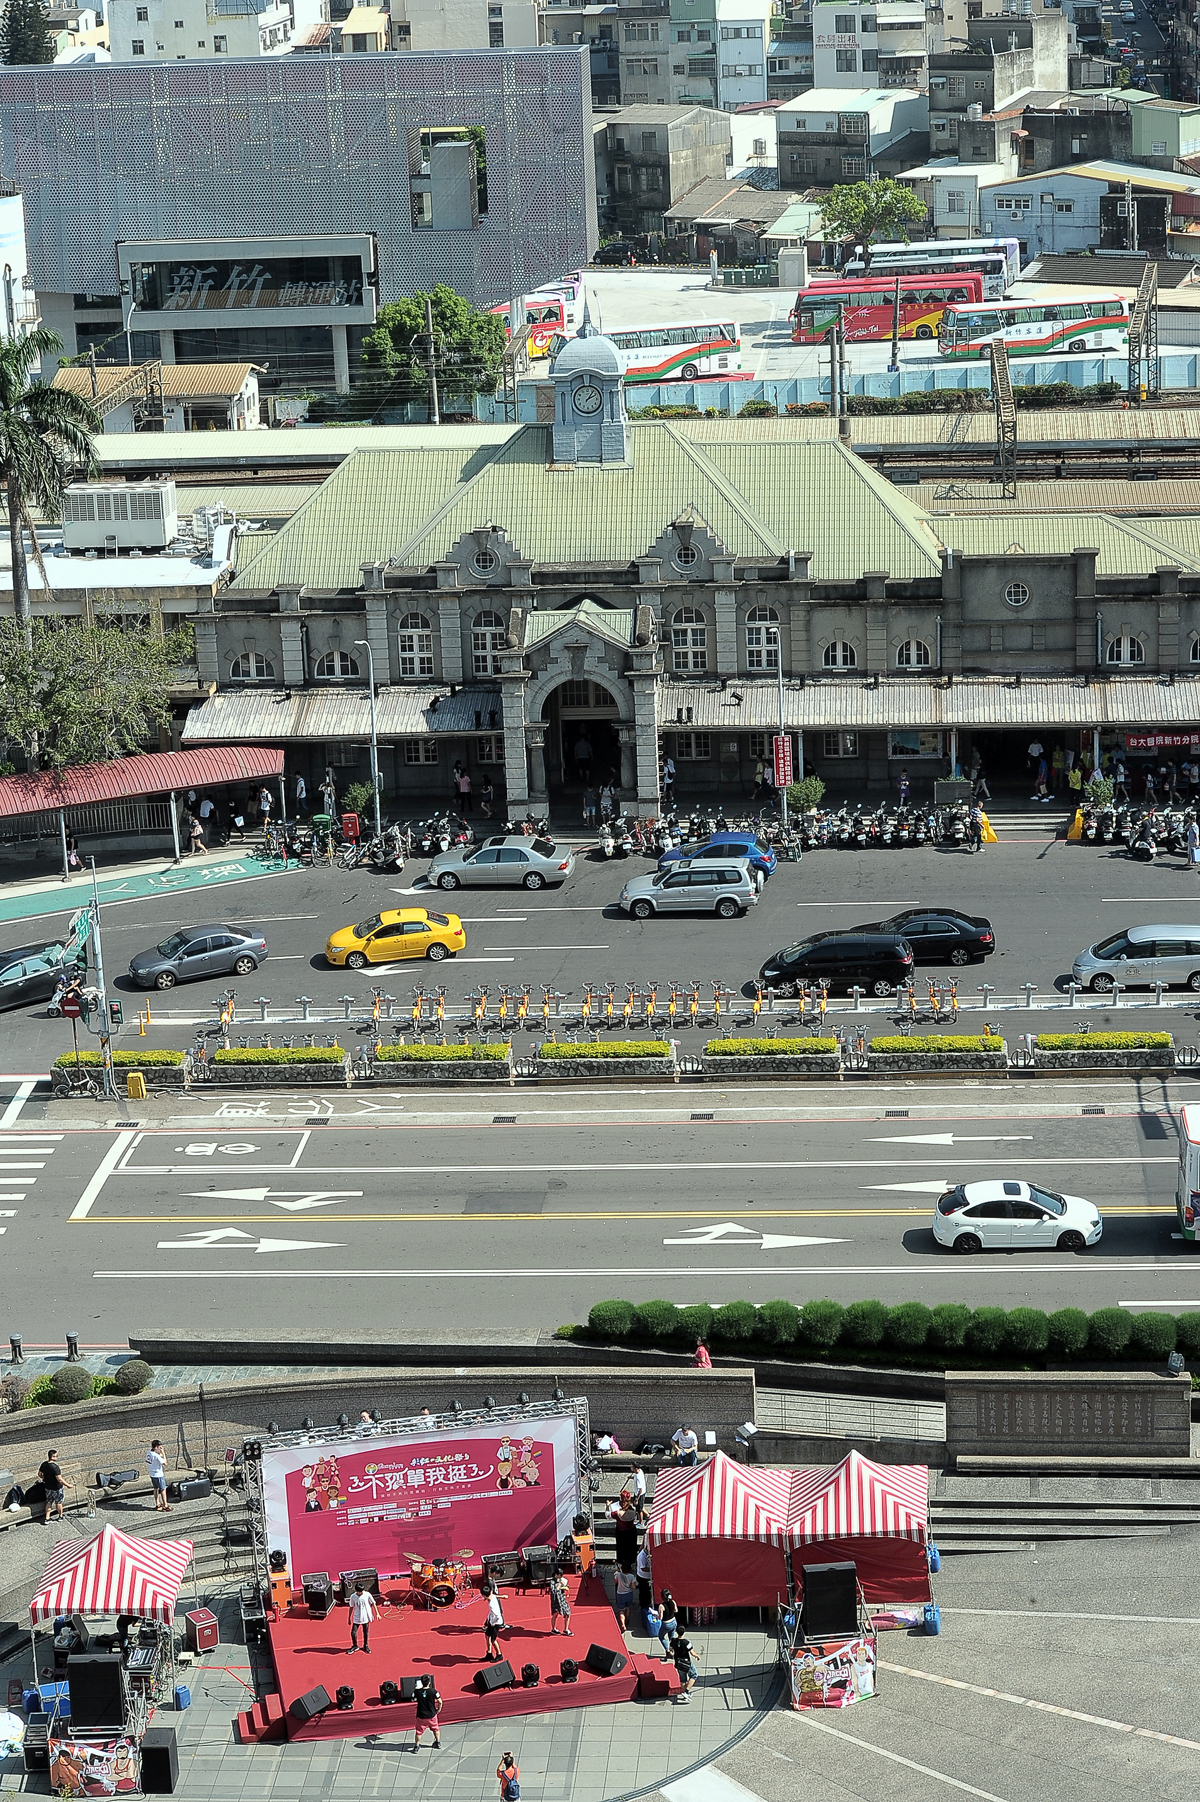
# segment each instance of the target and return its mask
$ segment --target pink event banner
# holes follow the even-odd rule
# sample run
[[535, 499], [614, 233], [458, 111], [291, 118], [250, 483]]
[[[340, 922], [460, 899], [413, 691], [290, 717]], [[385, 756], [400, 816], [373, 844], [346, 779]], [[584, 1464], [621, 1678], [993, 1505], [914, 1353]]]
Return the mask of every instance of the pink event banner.
[[509, 1430], [444, 1430], [415, 1435], [356, 1439], [267, 1450], [263, 1457], [263, 1485], [269, 1550], [285, 1551], [294, 1584], [306, 1573], [373, 1567], [382, 1575], [407, 1575], [410, 1559], [450, 1556], [473, 1559], [534, 1544], [554, 1544], [570, 1531], [579, 1504], [575, 1417], [557, 1416], [512, 1424]]

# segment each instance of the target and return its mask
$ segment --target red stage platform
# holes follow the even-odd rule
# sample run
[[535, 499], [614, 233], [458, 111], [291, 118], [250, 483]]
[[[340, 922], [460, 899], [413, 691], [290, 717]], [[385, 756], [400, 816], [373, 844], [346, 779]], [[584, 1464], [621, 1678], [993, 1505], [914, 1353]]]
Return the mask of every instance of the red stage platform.
[[[599, 1578], [569, 1579], [573, 1595], [572, 1638], [551, 1635], [548, 1593], [504, 1588], [501, 1593], [507, 1626], [501, 1635], [501, 1648], [518, 1678], [518, 1686], [479, 1693], [474, 1684], [474, 1671], [484, 1667], [484, 1601], [476, 1589], [467, 1608], [433, 1611], [398, 1601], [409, 1594], [406, 1584], [382, 1582], [385, 1603], [371, 1629], [372, 1653], [349, 1655], [348, 1608], [339, 1605], [323, 1620], [313, 1619], [302, 1605], [269, 1622], [270, 1645], [279, 1693], [265, 1698], [236, 1721], [241, 1742], [271, 1738], [307, 1741], [410, 1732], [416, 1723], [414, 1703], [381, 1704], [377, 1698], [380, 1681], [432, 1671], [443, 1700], [442, 1724], [499, 1719], [633, 1699], [645, 1672], [662, 1682], [661, 1695], [679, 1686], [672, 1666], [631, 1654]], [[356, 1692], [351, 1710], [330, 1709], [303, 1724], [289, 1714], [294, 1699], [321, 1684], [333, 1698], [339, 1686], [349, 1684]], [[628, 1661], [618, 1674], [601, 1678], [584, 1668], [583, 1661], [592, 1643], [623, 1654]], [[520, 1687], [520, 1671], [526, 1661], [540, 1665], [542, 1679], [536, 1689]], [[577, 1682], [565, 1683], [559, 1675], [560, 1660], [571, 1657], [581, 1665]]]

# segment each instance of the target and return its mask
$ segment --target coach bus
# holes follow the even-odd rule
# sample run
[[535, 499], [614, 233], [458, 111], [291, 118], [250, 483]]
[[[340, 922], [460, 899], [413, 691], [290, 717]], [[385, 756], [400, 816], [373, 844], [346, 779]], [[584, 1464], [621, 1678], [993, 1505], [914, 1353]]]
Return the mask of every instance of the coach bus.
[[[575, 299], [563, 292], [545, 291], [525, 298], [525, 319], [528, 337], [528, 352], [531, 358], [543, 358], [548, 355], [551, 342], [576, 323]], [[504, 321], [507, 336], [511, 337], [509, 303], [502, 303], [489, 310]]]
[[[615, 345], [627, 384], [650, 384], [670, 380], [694, 381], [699, 379], [737, 375], [741, 372], [739, 327], [733, 322], [699, 321], [607, 330], [604, 335]], [[549, 355], [555, 358], [569, 340], [562, 335], [550, 344]]]
[[956, 360], [987, 357], [991, 342], [1002, 339], [1011, 358], [1077, 353], [1128, 354], [1129, 301], [1119, 296], [1100, 294], [1090, 290], [1073, 295], [1062, 291], [1053, 301], [988, 302], [948, 308], [943, 319], [939, 343], [941, 355]]
[[1020, 255], [1018, 239], [1012, 238], [990, 239], [877, 244], [871, 247], [869, 270], [864, 269], [863, 259], [857, 257], [842, 267], [843, 276], [897, 274], [979, 273], [984, 279], [985, 298], [1001, 298], [1019, 277]]
[[815, 281], [799, 292], [790, 316], [794, 344], [820, 344], [836, 318], [836, 302], [841, 304], [845, 340], [886, 340], [893, 334], [897, 284], [899, 280], [899, 336], [904, 339], [934, 340], [947, 306], [982, 303], [982, 278], [977, 274], [951, 277], [868, 277], [853, 281]]

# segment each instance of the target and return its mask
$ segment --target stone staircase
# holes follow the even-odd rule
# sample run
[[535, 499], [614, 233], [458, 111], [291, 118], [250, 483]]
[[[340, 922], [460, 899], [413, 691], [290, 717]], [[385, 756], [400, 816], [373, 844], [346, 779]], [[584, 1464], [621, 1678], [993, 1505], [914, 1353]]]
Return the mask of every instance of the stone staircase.
[[1174, 1528], [1200, 1524], [1200, 1484], [1193, 1479], [1164, 1476], [975, 1476], [931, 1472], [931, 1533], [942, 1554], [1013, 1550], [1064, 1540], [1129, 1538], [1168, 1535]]

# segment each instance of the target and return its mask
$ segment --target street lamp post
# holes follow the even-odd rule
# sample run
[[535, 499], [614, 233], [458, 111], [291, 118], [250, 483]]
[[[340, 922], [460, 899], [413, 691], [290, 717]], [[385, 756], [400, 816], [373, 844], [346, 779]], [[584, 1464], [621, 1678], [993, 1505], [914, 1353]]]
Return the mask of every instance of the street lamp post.
[[367, 654], [369, 686], [371, 749], [371, 764], [374, 804], [375, 835], [377, 839], [382, 837], [382, 828], [380, 802], [380, 792], [374, 675], [372, 650], [369, 641], [355, 641], [356, 648], [364, 648]]
[[[781, 740], [785, 737], [785, 716], [784, 685], [782, 663], [782, 640], [780, 627], [776, 625], [772, 630], [777, 662], [778, 716], [778, 733]], [[782, 826], [786, 828], [788, 821], [787, 783], [779, 783], [779, 792]]]

